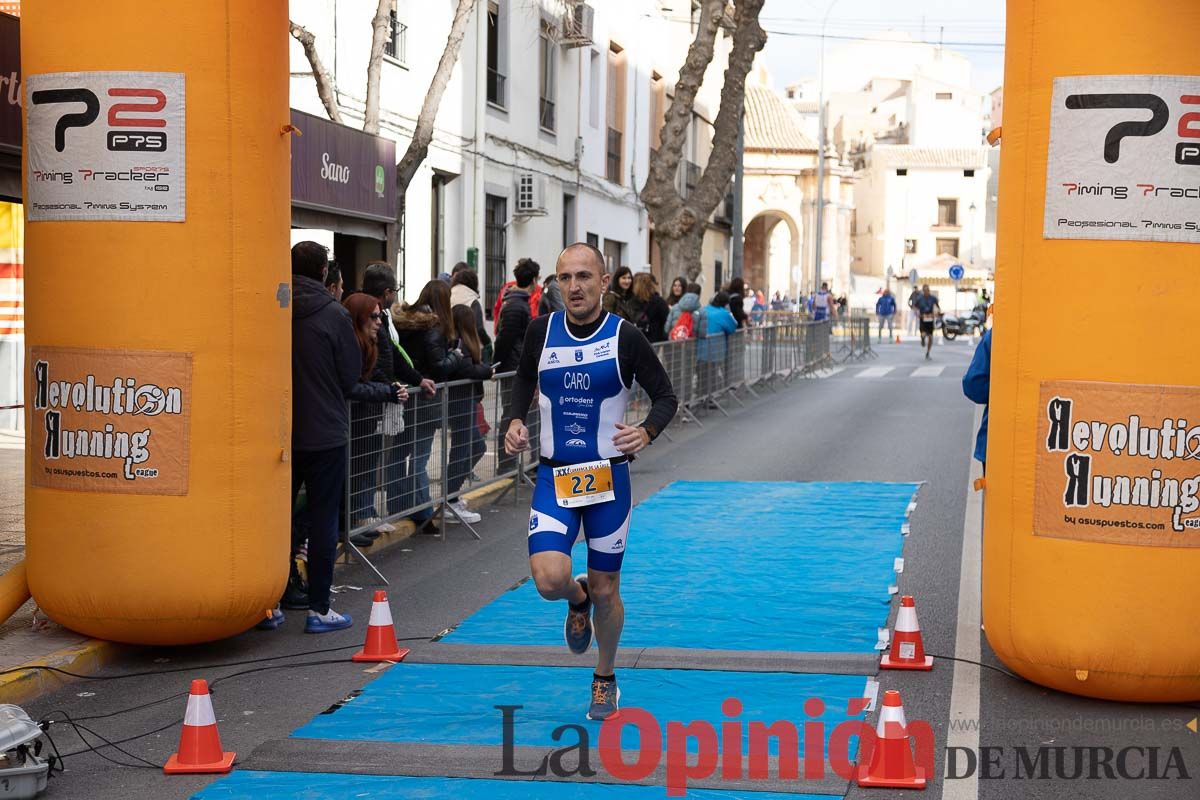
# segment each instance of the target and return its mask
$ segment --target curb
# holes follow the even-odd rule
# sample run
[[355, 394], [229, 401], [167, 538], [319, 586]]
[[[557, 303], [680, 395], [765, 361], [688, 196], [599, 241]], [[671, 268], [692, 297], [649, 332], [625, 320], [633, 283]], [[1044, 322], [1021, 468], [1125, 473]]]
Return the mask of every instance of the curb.
[[98, 639], [91, 639], [81, 644], [59, 650], [41, 658], [30, 661], [0, 676], [0, 703], [20, 704], [58, 689], [79, 679], [74, 677], [36, 667], [51, 667], [85, 675], [90, 675], [104, 668], [127, 650], [129, 646]]
[[[358, 549], [366, 556], [377, 555], [411, 538], [415, 533], [416, 525], [408, 520], [400, 520], [392, 523], [398, 529], [389, 533], [383, 533], [371, 544]], [[514, 478], [501, 478], [493, 481], [463, 494], [462, 498], [470, 502], [485, 501], [493, 496], [502, 492], [512, 486]]]

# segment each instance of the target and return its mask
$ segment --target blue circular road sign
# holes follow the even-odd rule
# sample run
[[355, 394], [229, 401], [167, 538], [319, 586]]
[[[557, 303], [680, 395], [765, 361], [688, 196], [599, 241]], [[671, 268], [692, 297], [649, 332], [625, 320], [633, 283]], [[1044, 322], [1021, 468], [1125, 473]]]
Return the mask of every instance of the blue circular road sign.
[[953, 280], [957, 281], [963, 279], [965, 272], [963, 266], [960, 264], [954, 264], [949, 267], [949, 277]]

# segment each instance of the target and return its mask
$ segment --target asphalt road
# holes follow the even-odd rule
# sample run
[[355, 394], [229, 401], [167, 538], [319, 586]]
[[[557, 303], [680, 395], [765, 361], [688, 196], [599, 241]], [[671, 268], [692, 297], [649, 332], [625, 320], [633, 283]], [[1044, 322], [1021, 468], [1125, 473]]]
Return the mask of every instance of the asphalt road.
[[[731, 412], [730, 418], [708, 415], [703, 426], [673, 425], [674, 443], [655, 445], [634, 466], [636, 503], [674, 480], [922, 481], [899, 584], [901, 592], [915, 594], [928, 653], [954, 655], [960, 571], [975, 408], [962, 398], [959, 380], [972, 352], [968, 341], [937, 346], [932, 363], [924, 360], [916, 344], [882, 345], [880, 359], [850, 364], [823, 378], [799, 380]], [[246, 757], [259, 743], [280, 738], [373, 678], [368, 669], [341, 660], [348, 651], [288, 659], [289, 664], [333, 659], [337, 662], [237, 674], [273, 663], [203, 669], [199, 666], [361, 644], [372, 588], [363, 569], [347, 568], [334, 581], [363, 588], [338, 594], [337, 605], [362, 621], [349, 631], [317, 637], [304, 635], [302, 614], [293, 612], [283, 628], [273, 633], [250, 632], [234, 639], [201, 647], [148, 650], [106, 670], [106, 675], [182, 668], [184, 672], [75, 683], [28, 706], [36, 717], [63, 711], [114, 741], [166, 726], [162, 732], [138, 738], [124, 746], [132, 753], [160, 765], [175, 748], [189, 680], [199, 675], [216, 682], [214, 697], [223, 745]], [[392, 581], [389, 596], [400, 636], [429, 637], [455, 624], [526, 576], [527, 493], [484, 511], [481, 543], [455, 531], [445, 540], [418, 538], [382, 556], [379, 564]], [[1180, 747], [1189, 772], [1200, 771], [1200, 737], [1180, 728], [1196, 710], [1110, 704], [1057, 694], [986, 669], [981, 674], [980, 744], [1005, 747], [1000, 758], [1012, 760], [1015, 746], [1063, 745], [1142, 746]], [[1013, 780], [1011, 765], [1006, 778], [942, 780], [954, 669], [944, 660], [930, 673], [880, 673], [881, 689], [900, 688], [909, 719], [929, 720], [937, 735], [936, 772], [925, 796], [976, 798], [1193, 798], [1200, 795], [1193, 781], [1086, 780]], [[118, 767], [91, 753], [67, 758], [68, 772], [54, 779], [45, 797], [124, 800], [128, 796], [183, 799], [212, 779], [203, 777], [164, 777], [159, 770]], [[66, 724], [53, 727], [58, 747], [66, 753], [82, 747]], [[736, 524], [739, 505], [755, 503], [752, 490], [718, 510]], [[912, 797], [912, 793], [852, 789], [849, 798]], [[106, 717], [110, 713], [151, 702], [142, 710]], [[1000, 667], [983, 642], [983, 661]]]

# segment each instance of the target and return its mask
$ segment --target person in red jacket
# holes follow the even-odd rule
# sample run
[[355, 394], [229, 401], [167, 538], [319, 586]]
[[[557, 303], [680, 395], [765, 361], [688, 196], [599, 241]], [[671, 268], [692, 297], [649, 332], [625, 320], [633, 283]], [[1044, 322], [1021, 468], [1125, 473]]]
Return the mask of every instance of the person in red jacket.
[[[530, 293], [529, 303], [530, 305], [531, 317], [536, 318], [538, 315], [538, 308], [542, 294], [542, 285], [536, 280], [538, 276], [535, 272], [534, 277], [535, 281]], [[514, 280], [505, 283], [501, 289], [494, 305], [492, 320], [498, 320], [500, 316], [500, 312], [506, 292], [511, 287], [515, 287], [518, 283]], [[527, 262], [537, 264], [530, 259], [523, 258], [518, 261], [518, 265]]]

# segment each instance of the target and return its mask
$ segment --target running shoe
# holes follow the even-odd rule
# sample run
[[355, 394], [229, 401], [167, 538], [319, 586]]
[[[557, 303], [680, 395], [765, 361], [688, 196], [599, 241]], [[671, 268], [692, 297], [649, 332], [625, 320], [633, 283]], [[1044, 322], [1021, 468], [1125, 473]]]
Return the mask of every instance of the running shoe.
[[343, 615], [330, 608], [324, 615], [309, 609], [306, 622], [305, 633], [317, 634], [337, 631], [351, 627], [352, 619], [350, 615]]
[[271, 616], [263, 619], [254, 627], [258, 630], [274, 630], [281, 626], [285, 620], [285, 615], [281, 609], [277, 607], [271, 611]]
[[614, 675], [604, 678], [594, 674], [592, 686], [592, 701], [587, 716], [588, 720], [604, 720], [615, 717], [619, 712], [619, 706], [620, 692]]
[[588, 582], [586, 574], [582, 574], [575, 577], [576, 581], [582, 586], [587, 596], [582, 607], [577, 608], [569, 603], [564, 629], [564, 639], [570, 651], [579, 656], [587, 651], [591, 643], [593, 632], [591, 617], [592, 604], [588, 590]]

